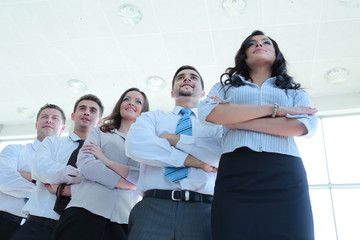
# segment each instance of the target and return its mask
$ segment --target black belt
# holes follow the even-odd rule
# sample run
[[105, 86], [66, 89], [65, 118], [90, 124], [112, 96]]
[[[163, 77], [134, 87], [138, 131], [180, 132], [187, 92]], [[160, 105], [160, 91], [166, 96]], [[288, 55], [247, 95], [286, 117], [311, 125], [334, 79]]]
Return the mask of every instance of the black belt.
[[28, 221], [30, 222], [34, 222], [41, 225], [52, 228], [56, 228], [55, 227], [58, 221], [56, 220], [55, 220], [48, 218], [31, 215], [28, 215], [27, 220]]
[[11, 221], [16, 223], [20, 224], [23, 218], [9, 213], [2, 211], [0, 211], [0, 217]]
[[156, 198], [169, 199], [175, 201], [180, 201], [199, 202], [203, 202], [212, 203], [213, 199], [213, 196], [199, 193], [187, 190], [167, 190], [151, 189], [153, 190], [149, 190], [144, 193], [143, 197], [152, 197]]

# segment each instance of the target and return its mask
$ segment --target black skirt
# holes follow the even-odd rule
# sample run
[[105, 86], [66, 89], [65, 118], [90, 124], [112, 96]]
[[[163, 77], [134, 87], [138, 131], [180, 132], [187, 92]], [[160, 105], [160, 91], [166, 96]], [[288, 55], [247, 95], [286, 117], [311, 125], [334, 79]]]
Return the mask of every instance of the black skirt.
[[308, 188], [307, 177], [301, 158], [288, 155], [264, 152], [255, 152], [248, 148], [244, 147], [235, 150], [234, 152], [223, 154], [220, 161], [215, 187], [214, 199], [212, 207], [212, 226], [213, 240], [310, 240], [314, 240], [314, 235], [313, 220]]

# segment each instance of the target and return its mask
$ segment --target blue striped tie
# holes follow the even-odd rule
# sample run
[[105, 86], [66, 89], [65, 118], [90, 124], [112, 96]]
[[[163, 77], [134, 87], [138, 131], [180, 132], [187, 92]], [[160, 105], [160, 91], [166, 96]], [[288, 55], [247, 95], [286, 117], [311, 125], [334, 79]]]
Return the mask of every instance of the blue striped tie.
[[[183, 114], [182, 118], [179, 121], [176, 127], [175, 134], [181, 135], [180, 134], [192, 136], [192, 125], [190, 116], [192, 112], [189, 108], [184, 108], [179, 112]], [[187, 177], [188, 173], [188, 168], [186, 167], [167, 167], [164, 174], [167, 178], [174, 182], [176, 182]]]

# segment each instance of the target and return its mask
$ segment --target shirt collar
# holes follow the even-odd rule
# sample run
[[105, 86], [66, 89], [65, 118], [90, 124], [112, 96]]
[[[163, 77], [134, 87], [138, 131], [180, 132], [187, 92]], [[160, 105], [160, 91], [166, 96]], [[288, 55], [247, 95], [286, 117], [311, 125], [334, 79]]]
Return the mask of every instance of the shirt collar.
[[69, 134], [69, 138], [73, 141], [75, 142], [79, 140], [80, 140], [82, 139], [78, 136], [73, 132]]
[[117, 134], [118, 135], [124, 139], [125, 141], [126, 138], [124, 134], [125, 133], [123, 133], [119, 131], [117, 130], [119, 129], [115, 129], [111, 130], [111, 133]]
[[[172, 112], [176, 115], [179, 115], [180, 112], [183, 107], [179, 106], [176, 106], [174, 107]], [[191, 108], [191, 110], [195, 116], [197, 119], [198, 117], [198, 109], [196, 108]]]

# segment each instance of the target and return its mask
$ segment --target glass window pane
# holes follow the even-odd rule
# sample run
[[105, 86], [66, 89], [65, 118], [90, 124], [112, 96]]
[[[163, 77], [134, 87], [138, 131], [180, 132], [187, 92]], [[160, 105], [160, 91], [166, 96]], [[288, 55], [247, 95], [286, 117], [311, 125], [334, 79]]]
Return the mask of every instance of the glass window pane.
[[313, 213], [315, 233], [315, 239], [337, 240], [332, 208], [330, 190], [328, 189], [310, 189], [310, 195]]
[[360, 183], [360, 156], [359, 152], [360, 146], [359, 142], [360, 130], [360, 115], [351, 115], [353, 116], [348, 116], [325, 118], [322, 120], [324, 134], [326, 151], [328, 163], [330, 179], [330, 183]]
[[332, 191], [333, 197], [334, 207], [338, 237], [339, 240], [359, 240], [360, 238], [360, 189], [333, 189]]
[[300, 152], [301, 157], [302, 157], [307, 174], [309, 184], [328, 184], [328, 177], [323, 139], [322, 132], [321, 124], [321, 120], [319, 118], [317, 132], [310, 138], [303, 137], [299, 137], [295, 138], [298, 147]]

